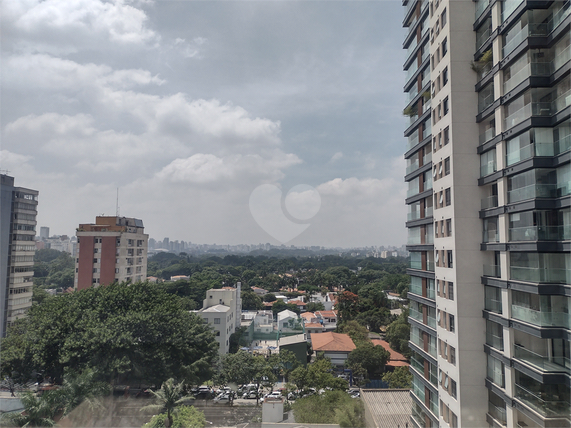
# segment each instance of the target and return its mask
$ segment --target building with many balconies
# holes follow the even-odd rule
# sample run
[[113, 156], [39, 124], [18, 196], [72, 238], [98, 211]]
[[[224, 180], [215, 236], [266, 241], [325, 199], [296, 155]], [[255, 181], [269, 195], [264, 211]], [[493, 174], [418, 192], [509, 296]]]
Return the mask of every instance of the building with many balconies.
[[571, 156], [570, 1], [492, 0], [465, 1], [461, 0], [404, 0], [407, 58], [405, 62], [407, 103], [404, 113], [411, 118], [404, 135], [409, 139], [405, 154], [407, 162], [408, 247], [411, 257], [410, 313], [413, 386], [412, 422], [421, 427], [444, 426], [570, 427], [571, 252]]

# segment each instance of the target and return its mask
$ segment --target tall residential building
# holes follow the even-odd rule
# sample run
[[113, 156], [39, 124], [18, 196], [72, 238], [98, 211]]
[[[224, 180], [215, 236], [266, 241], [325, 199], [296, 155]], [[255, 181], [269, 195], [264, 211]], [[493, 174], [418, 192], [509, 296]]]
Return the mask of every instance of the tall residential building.
[[571, 168], [570, 1], [516, 0], [404, 0], [407, 58], [405, 62], [407, 103], [404, 112], [408, 117], [406, 159], [408, 249], [411, 255], [410, 313], [413, 386], [412, 422], [419, 427], [447, 426], [570, 427], [571, 253]]
[[146, 280], [147, 271], [147, 253], [148, 235], [144, 233], [144, 229], [142, 220], [131, 218], [111, 216], [97, 216], [95, 224], [80, 224], [77, 230], [77, 248], [75, 282], [75, 289], [85, 289], [93, 286], [106, 285], [116, 282], [130, 281], [134, 282]]
[[14, 177], [2, 174], [0, 178], [0, 330], [1, 337], [5, 336], [6, 328], [17, 319], [23, 317], [32, 305], [33, 267], [34, 263], [37, 206], [38, 202], [38, 191], [14, 186]]
[[40, 227], [40, 239], [44, 241], [48, 239], [49, 239], [49, 227], [48, 227], [42, 226], [44, 227]]

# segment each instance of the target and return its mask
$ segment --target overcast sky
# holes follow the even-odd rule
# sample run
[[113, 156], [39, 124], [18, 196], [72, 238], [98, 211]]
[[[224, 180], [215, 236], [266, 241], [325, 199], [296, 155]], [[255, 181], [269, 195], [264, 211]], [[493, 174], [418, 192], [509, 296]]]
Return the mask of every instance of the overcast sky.
[[[253, 218], [276, 218], [275, 230], [282, 220], [286, 230], [307, 202], [307, 187], [290, 194], [289, 203], [276, 211], [268, 198], [267, 211], [250, 213], [250, 197], [261, 184], [281, 187], [284, 197], [293, 186], [308, 185], [318, 190], [321, 205], [317, 213], [288, 244], [334, 246], [402, 245], [405, 241], [404, 127], [404, 95], [402, 7], [399, 1], [197, 1], [2, 0], [1, 168], [16, 178], [16, 185], [39, 190], [38, 226], [49, 226], [51, 234], [73, 234], [78, 224], [94, 222], [96, 214], [115, 215], [117, 186], [121, 215], [141, 218], [150, 237], [223, 244], [279, 242], [290, 235], [271, 236]], [[264, 198], [254, 208], [264, 211]]]

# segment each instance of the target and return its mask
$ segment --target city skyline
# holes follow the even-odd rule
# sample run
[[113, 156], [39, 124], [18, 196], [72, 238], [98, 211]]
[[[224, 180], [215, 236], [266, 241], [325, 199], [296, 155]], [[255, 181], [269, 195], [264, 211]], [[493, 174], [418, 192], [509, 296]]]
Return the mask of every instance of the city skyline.
[[[151, 2], [109, 3], [93, 0], [72, 3], [52, 0], [44, 2], [3, 2], [2, 168], [42, 194], [37, 224], [50, 226], [53, 234], [68, 234], [75, 225], [89, 221], [96, 215], [115, 215], [118, 187], [120, 215], [143, 218], [151, 236], [172, 236], [180, 229], [179, 239], [195, 242], [223, 242], [231, 245], [246, 242], [280, 243], [259, 227], [251, 214], [248, 203], [251, 193], [262, 184], [277, 185], [285, 193], [296, 185], [310, 185], [319, 191], [321, 208], [307, 229], [286, 245], [340, 247], [405, 244], [404, 181], [402, 94], [402, 15], [399, 2]], [[293, 201], [303, 205], [303, 194], [294, 194]]]

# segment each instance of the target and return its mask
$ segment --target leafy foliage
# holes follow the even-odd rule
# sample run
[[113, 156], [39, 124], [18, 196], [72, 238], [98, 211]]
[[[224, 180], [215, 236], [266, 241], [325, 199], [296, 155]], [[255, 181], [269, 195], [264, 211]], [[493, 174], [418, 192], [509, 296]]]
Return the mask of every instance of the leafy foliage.
[[367, 371], [368, 377], [371, 379], [376, 375], [383, 372], [386, 364], [389, 360], [390, 356], [389, 352], [385, 350], [382, 346], [376, 346], [369, 342], [361, 342], [358, 347], [349, 353], [346, 363], [349, 368], [358, 365]]
[[311, 364], [309, 364], [306, 368], [302, 366], [298, 367], [291, 372], [289, 379], [293, 387], [289, 389], [297, 389], [303, 391], [309, 388], [321, 389], [328, 388], [338, 390], [345, 390], [347, 387], [347, 381], [344, 380], [333, 375], [332, 371], [333, 367], [330, 360], [326, 358], [320, 358]]
[[151, 390], [151, 391], [156, 403], [142, 407], [140, 411], [166, 411], [166, 420], [167, 424], [163, 426], [173, 427], [173, 413], [175, 409], [193, 399], [184, 395], [184, 382], [176, 383], [174, 379], [171, 378], [164, 382], [159, 390], [155, 391]]
[[408, 311], [406, 308], [397, 319], [387, 327], [386, 335], [386, 339], [389, 343], [391, 348], [400, 353], [406, 356], [410, 356], [410, 350], [407, 342], [410, 340], [410, 326], [408, 323]]
[[321, 395], [315, 395], [296, 400], [293, 406], [293, 410], [296, 422], [304, 424], [337, 424], [344, 428], [347, 427], [365, 427], [364, 407], [361, 400], [352, 399], [348, 394], [343, 391], [326, 391]]
[[130, 284], [113, 284], [106, 287], [93, 288], [47, 299], [42, 305], [33, 305], [27, 318], [17, 321], [1, 344], [0, 354], [2, 373], [9, 374], [17, 372], [26, 377], [35, 370], [61, 380], [65, 368], [79, 370], [93, 368], [108, 381], [120, 378], [159, 384], [170, 377], [176, 377], [194, 383], [210, 378], [212, 363], [217, 356], [217, 347], [212, 330], [196, 315], [185, 310], [179, 298], [168, 294], [162, 288], [146, 283]]
[[[206, 420], [203, 412], [197, 409], [193, 406], [185, 406], [183, 405], [174, 410], [173, 415], [173, 420], [171, 428], [203, 428], [206, 424]], [[166, 413], [162, 413], [152, 417], [150, 422], [146, 423], [142, 428], [160, 428], [167, 427], [168, 418]]]
[[412, 386], [412, 374], [407, 367], [397, 367], [394, 371], [385, 373], [382, 378], [383, 381], [387, 382], [390, 388], [401, 388], [410, 389]]

